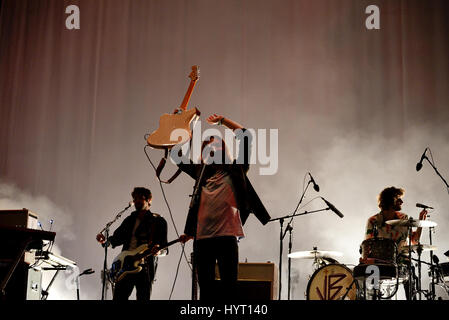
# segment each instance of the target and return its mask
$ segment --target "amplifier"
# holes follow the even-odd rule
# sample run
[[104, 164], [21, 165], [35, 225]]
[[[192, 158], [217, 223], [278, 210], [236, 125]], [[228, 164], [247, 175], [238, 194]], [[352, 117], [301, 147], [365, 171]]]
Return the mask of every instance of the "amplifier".
[[33, 229], [38, 229], [38, 218], [36, 214], [25, 208], [17, 210], [0, 210], [0, 226], [13, 227], [17, 227]]
[[[273, 300], [277, 299], [278, 290], [277, 283], [278, 276], [277, 275], [277, 269], [274, 263], [268, 262], [266, 263], [239, 263], [238, 276], [238, 281], [235, 296], [236, 299], [253, 300]], [[215, 275], [216, 280], [220, 279], [218, 268], [216, 264]]]

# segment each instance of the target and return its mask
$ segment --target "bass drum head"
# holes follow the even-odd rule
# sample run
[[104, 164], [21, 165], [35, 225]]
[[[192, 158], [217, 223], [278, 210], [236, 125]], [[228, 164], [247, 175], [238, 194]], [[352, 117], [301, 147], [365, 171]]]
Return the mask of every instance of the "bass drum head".
[[349, 286], [350, 288], [344, 300], [356, 300], [358, 288], [357, 281], [354, 280], [351, 270], [342, 264], [330, 264], [325, 266], [324, 266], [314, 272], [308, 283], [307, 290], [307, 300], [340, 300], [346, 293]]

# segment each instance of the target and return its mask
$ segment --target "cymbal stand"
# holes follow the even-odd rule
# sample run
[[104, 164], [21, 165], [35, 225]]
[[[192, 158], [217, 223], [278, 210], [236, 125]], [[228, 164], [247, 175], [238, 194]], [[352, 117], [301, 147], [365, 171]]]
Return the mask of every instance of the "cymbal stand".
[[[408, 291], [410, 301], [411, 300], [413, 300], [414, 277], [412, 269], [412, 242], [411, 244], [412, 238], [412, 230], [411, 223], [408, 227], [409, 240], [408, 257], [409, 261], [408, 262], [408, 268], [409, 280], [408, 278], [409, 284]], [[409, 219], [411, 222], [413, 219], [411, 216]]]
[[[430, 300], [435, 300], [436, 295], [435, 294], [435, 273], [433, 259], [433, 251], [430, 251], [430, 268], [431, 276], [430, 295]], [[434, 227], [430, 227], [429, 230], [429, 244], [432, 245], [432, 231], [434, 231]]]
[[418, 274], [417, 289], [419, 300], [421, 300], [421, 292], [422, 294], [421, 285], [421, 255], [423, 251], [423, 249], [422, 245], [418, 242], [417, 252], [418, 254], [418, 265], [417, 263], [418, 269]]

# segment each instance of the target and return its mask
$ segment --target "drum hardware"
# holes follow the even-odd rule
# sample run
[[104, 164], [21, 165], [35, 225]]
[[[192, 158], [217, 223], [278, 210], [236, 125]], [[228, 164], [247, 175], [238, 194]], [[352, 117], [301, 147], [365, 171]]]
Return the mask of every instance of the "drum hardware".
[[[430, 258], [431, 282], [430, 288], [431, 294], [431, 300], [434, 300], [436, 296], [435, 295], [435, 274], [433, 256], [433, 250], [430, 250]], [[434, 227], [430, 227], [429, 230], [429, 244], [432, 245], [432, 232], [434, 232], [435, 228]], [[430, 217], [430, 215], [427, 216]]]
[[414, 280], [412, 266], [412, 248], [411, 250], [412, 243], [411, 245], [412, 237], [412, 230], [413, 224], [417, 221], [410, 217], [409, 220], [404, 220], [409, 222], [408, 226], [407, 224], [408, 229], [408, 233], [409, 243], [408, 248], [409, 246], [408, 255], [408, 259], [409, 257], [408, 264], [408, 273], [409, 277], [408, 280], [409, 284], [408, 289], [409, 293], [408, 298], [413, 301], [413, 296]]
[[[432, 259], [435, 265], [434, 269], [436, 276], [437, 280], [435, 284], [435, 299], [438, 300], [449, 300], [449, 287], [447, 281], [446, 283], [446, 278], [449, 274], [449, 263], [439, 263], [439, 258], [435, 255], [433, 255]], [[437, 293], [438, 290], [438, 295]]]
[[[419, 298], [420, 301], [421, 299], [421, 255], [423, 251], [423, 245], [421, 245], [418, 241], [418, 245], [416, 245], [416, 250], [418, 254], [418, 265], [417, 263], [418, 269], [418, 273], [417, 290]], [[410, 250], [413, 250], [413, 246], [410, 246]]]
[[[415, 278], [413, 277], [412, 262], [412, 251], [416, 250], [418, 254], [418, 277], [416, 285], [417, 287], [416, 291], [419, 295], [419, 299], [421, 299], [421, 262], [421, 253], [424, 251], [430, 251], [431, 259], [430, 265], [432, 282], [431, 283], [431, 292], [430, 296], [432, 301], [434, 299], [435, 285], [435, 278], [432, 258], [433, 252], [436, 248], [436, 247], [432, 245], [432, 239], [431, 234], [435, 226], [437, 226], [437, 223], [429, 220], [416, 220], [411, 217], [407, 220], [403, 219], [391, 220], [385, 222], [388, 224], [394, 226], [402, 226], [408, 228], [408, 234], [409, 242], [407, 247], [408, 259], [407, 265], [408, 263], [409, 287], [409, 299], [413, 299], [414, 284]], [[430, 245], [412, 245], [411, 241], [412, 235], [412, 227], [428, 227], [429, 231]]]

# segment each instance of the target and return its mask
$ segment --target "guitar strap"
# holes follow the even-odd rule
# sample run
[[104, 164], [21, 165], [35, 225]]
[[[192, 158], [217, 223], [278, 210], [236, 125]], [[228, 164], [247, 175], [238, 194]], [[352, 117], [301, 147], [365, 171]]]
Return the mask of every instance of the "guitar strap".
[[159, 164], [156, 170], [156, 175], [159, 181], [166, 184], [169, 184], [175, 180], [179, 175], [182, 171], [178, 167], [178, 169], [171, 178], [166, 181], [162, 180], [161, 181], [160, 175], [162, 171], [165, 166], [167, 157], [168, 157], [168, 150], [166, 147], [165, 152], [163, 159], [162, 157]]

